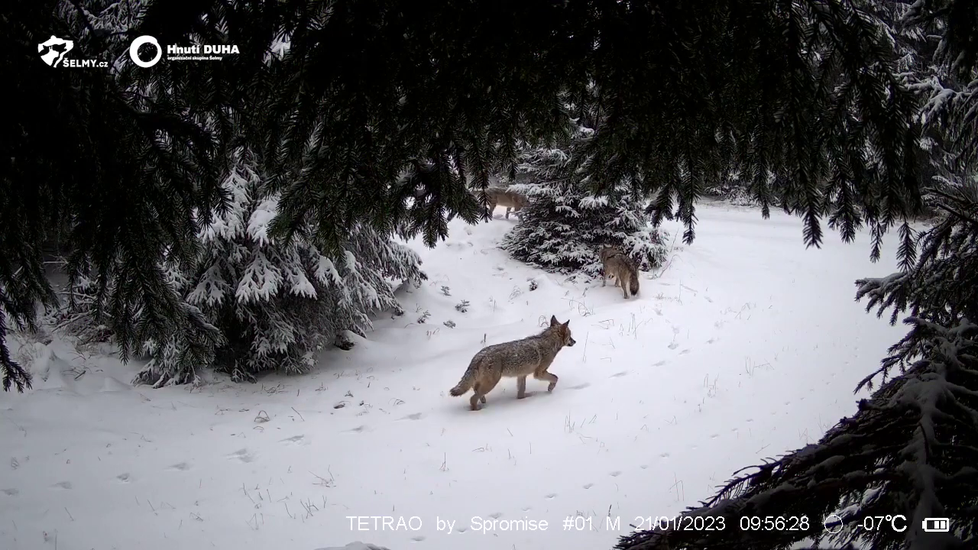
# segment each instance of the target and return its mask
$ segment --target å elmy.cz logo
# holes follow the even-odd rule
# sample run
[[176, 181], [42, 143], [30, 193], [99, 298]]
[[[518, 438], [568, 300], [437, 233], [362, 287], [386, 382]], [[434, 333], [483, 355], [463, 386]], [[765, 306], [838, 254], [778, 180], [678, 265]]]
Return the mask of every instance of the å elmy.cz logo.
[[65, 56], [74, 49], [74, 41], [63, 39], [53, 35], [47, 40], [37, 45], [42, 60], [48, 65], [52, 67], [81, 68], [104, 68], [108, 67], [108, 62], [96, 59], [76, 59]]
[[66, 54], [74, 48], [74, 42], [70, 40], [66, 40], [52, 35], [49, 39], [42, 43], [38, 44], [38, 51], [41, 55], [41, 59], [50, 66], [57, 67], [64, 59]]
[[[198, 45], [188, 46], [166, 45], [166, 61], [211, 61], [220, 60], [227, 55], [232, 55], [241, 53], [237, 45]], [[130, 45], [129, 54], [132, 61], [139, 67], [148, 68], [155, 66], [163, 57], [164, 49], [156, 38], [148, 35], [137, 37]], [[144, 46], [151, 46], [153, 53], [150, 59], [140, 58], [139, 51]]]

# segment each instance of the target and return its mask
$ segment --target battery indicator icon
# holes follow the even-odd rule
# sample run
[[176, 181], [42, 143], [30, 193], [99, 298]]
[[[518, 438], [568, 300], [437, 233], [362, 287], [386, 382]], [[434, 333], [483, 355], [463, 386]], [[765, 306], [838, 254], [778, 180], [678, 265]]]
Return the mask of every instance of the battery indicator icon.
[[924, 532], [936, 532], [945, 533], [950, 531], [950, 522], [949, 518], [933, 518], [929, 517], [922, 520], [922, 527]]

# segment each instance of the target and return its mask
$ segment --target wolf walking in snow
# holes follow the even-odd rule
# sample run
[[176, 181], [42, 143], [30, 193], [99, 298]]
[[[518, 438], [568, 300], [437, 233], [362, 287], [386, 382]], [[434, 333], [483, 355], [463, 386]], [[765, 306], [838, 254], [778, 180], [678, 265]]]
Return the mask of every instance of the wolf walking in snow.
[[491, 217], [497, 205], [506, 207], [505, 219], [509, 219], [510, 211], [518, 212], [529, 203], [526, 196], [505, 188], [491, 187], [486, 189], [486, 193], [488, 201], [488, 209]]
[[606, 280], [608, 276], [614, 277], [617, 286], [621, 286], [623, 293], [624, 299], [637, 295], [639, 288], [638, 268], [631, 259], [617, 248], [609, 246], [605, 246], [600, 250], [599, 255], [602, 262], [603, 269], [602, 278], [602, 286], [606, 286]]
[[576, 342], [572, 337], [569, 322], [561, 323], [552, 315], [549, 327], [541, 333], [521, 339], [488, 346], [476, 353], [458, 384], [449, 391], [452, 396], [459, 397], [471, 389], [475, 391], [470, 399], [471, 411], [479, 410], [479, 403], [486, 403], [486, 396], [498, 383], [502, 377], [516, 377], [518, 384], [517, 399], [526, 397], [526, 378], [530, 375], [539, 380], [549, 381], [548, 392], [552, 392], [558, 381], [558, 377], [547, 370], [551, 365], [558, 352], [565, 346], [572, 347]]

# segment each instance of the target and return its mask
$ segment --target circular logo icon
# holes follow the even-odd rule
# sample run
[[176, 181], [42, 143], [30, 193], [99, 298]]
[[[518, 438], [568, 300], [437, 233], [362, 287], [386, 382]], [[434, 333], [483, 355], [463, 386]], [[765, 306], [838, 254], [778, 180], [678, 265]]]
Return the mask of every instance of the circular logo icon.
[[[152, 36], [145, 35], [137, 38], [133, 41], [129, 49], [129, 54], [131, 59], [138, 67], [149, 68], [158, 63], [162, 56], [163, 52], [159, 42]], [[138, 51], [140, 47], [147, 44], [151, 45], [155, 48], [156, 52], [155, 56], [149, 61], [143, 61], [138, 56]]]

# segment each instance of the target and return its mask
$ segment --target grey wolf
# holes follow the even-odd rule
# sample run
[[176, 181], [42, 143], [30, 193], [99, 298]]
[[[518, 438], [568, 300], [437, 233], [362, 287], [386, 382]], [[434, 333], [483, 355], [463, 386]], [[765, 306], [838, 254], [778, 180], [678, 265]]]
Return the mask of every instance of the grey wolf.
[[486, 396], [498, 383], [502, 377], [516, 377], [518, 386], [517, 399], [523, 399], [526, 395], [526, 378], [530, 375], [539, 380], [549, 381], [548, 392], [552, 392], [558, 381], [558, 377], [548, 371], [558, 352], [564, 347], [573, 347], [576, 343], [569, 328], [569, 321], [561, 323], [552, 315], [549, 326], [541, 333], [521, 339], [488, 346], [476, 353], [458, 384], [450, 390], [449, 394], [456, 397], [464, 395], [469, 389], [475, 390], [470, 400], [471, 410], [476, 411], [486, 402]]
[[602, 286], [606, 286], [606, 281], [608, 276], [614, 277], [616, 282], [616, 286], [621, 286], [624, 298], [628, 299], [630, 295], [635, 296], [639, 291], [639, 286], [638, 269], [634, 262], [617, 248], [609, 246], [604, 246], [599, 253], [603, 268], [602, 279]]
[[486, 193], [488, 201], [489, 212], [491, 217], [497, 205], [506, 207], [505, 219], [509, 219], [510, 211], [518, 212], [529, 203], [526, 196], [506, 188], [492, 187], [486, 189]]

